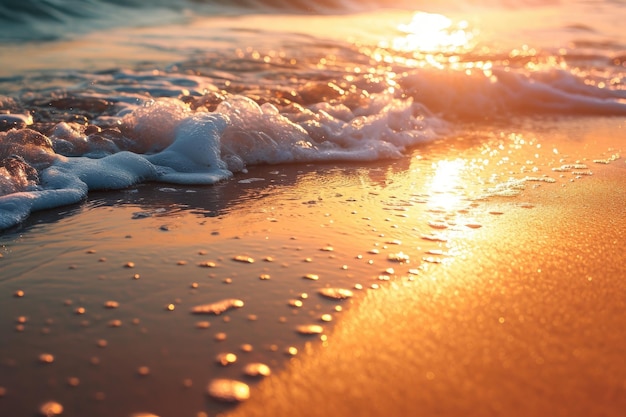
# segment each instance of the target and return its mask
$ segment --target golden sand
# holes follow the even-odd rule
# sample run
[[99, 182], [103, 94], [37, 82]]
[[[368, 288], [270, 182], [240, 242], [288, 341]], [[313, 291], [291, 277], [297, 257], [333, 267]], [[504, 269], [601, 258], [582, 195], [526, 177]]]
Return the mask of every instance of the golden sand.
[[[23, 316], [22, 330], [5, 332], [0, 340], [0, 413], [24, 411], [23, 405], [57, 401], [69, 416], [86, 409], [112, 416], [149, 411], [159, 416], [227, 412], [234, 416], [274, 415], [279, 416], [621, 416], [626, 406], [624, 239], [626, 231], [626, 165], [622, 156], [623, 121], [614, 118], [540, 124], [542, 131], [477, 130], [475, 135], [424, 146], [402, 160], [360, 164], [259, 167], [220, 185], [174, 189], [157, 184], [115, 193], [95, 193], [87, 203], [56, 212], [36, 213], [19, 233], [5, 233], [2, 241], [0, 314], [8, 330]], [[243, 381], [250, 385], [250, 399], [232, 409], [207, 397], [206, 387], [213, 379]], [[230, 299], [243, 300], [243, 307], [204, 317], [200, 328], [191, 308]], [[266, 363], [272, 374], [260, 382], [243, 373], [249, 363]], [[319, 295], [322, 289], [350, 290], [351, 298], [328, 299]], [[229, 366], [215, 365], [216, 356], [237, 351], [237, 361]], [[41, 353], [54, 355], [54, 363], [33, 367]], [[54, 381], [80, 380], [71, 389]], [[316, 326], [312, 335], [297, 332], [305, 326]], [[150, 373], [137, 377], [143, 366]], [[114, 299], [118, 308], [105, 308]]]

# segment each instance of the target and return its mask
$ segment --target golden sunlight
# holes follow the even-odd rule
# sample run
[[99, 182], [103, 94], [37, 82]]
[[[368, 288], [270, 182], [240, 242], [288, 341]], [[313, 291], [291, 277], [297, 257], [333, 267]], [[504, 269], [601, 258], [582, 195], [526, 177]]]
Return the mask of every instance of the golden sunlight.
[[459, 191], [461, 184], [461, 175], [466, 165], [465, 160], [459, 159], [450, 161], [448, 160], [441, 160], [434, 165], [435, 170], [434, 175], [430, 184], [431, 197], [429, 203], [434, 207], [446, 210], [447, 211], [455, 209], [462, 201], [464, 197], [463, 193]]
[[406, 35], [394, 38], [390, 46], [394, 49], [402, 51], [439, 52], [450, 52], [470, 47], [470, 43], [473, 38], [473, 34], [468, 29], [468, 24], [465, 20], [454, 25], [451, 19], [443, 15], [423, 12], [417, 12], [410, 23], [398, 25], [398, 29]]

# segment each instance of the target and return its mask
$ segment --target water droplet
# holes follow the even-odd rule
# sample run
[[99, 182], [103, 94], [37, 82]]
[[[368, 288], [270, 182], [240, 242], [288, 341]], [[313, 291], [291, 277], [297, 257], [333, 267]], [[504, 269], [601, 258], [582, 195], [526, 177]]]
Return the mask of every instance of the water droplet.
[[150, 373], [150, 368], [146, 366], [140, 366], [137, 370], [138, 375], [143, 376], [148, 376]]
[[109, 300], [104, 303], [104, 307], [108, 309], [114, 309], [119, 307], [119, 303], [116, 301]]
[[128, 262], [123, 266], [126, 268], [133, 268], [135, 267], [135, 263], [133, 262]]
[[157, 415], [152, 413], [146, 412], [136, 412], [138, 413], [133, 413], [128, 417], [160, 417]]
[[420, 236], [422, 237], [421, 238], [425, 240], [440, 242], [447, 242], [448, 239], [444, 236], [440, 234], [424, 234]]
[[77, 387], [80, 383], [80, 382], [79, 378], [75, 377], [69, 377], [67, 380], [67, 385], [71, 387]]
[[353, 292], [347, 289], [339, 288], [323, 288], [318, 291], [322, 296], [333, 299], [344, 299], [349, 298], [353, 296]]
[[49, 417], [55, 416], [59, 415], [63, 413], [63, 407], [60, 403], [53, 401], [48, 401], [40, 406], [39, 412], [42, 416]]
[[237, 361], [237, 357], [235, 354], [231, 353], [219, 353], [216, 357], [216, 359], [217, 363], [223, 366], [226, 366], [234, 363]]
[[330, 314], [323, 314], [320, 319], [324, 322], [328, 322], [332, 321], [332, 315]]
[[303, 306], [303, 302], [300, 300], [294, 299], [290, 299], [288, 302], [288, 304], [289, 306], [298, 308]]
[[195, 327], [198, 329], [206, 329], [210, 327], [210, 322], [206, 321], [200, 321], [196, 323]]
[[19, 298], [24, 297], [25, 293], [23, 290], [17, 290], [14, 292], [14, 296], [17, 298]]
[[321, 251], [330, 252], [334, 251], [334, 248], [331, 246], [325, 246], [320, 249]]
[[248, 353], [253, 351], [253, 346], [250, 344], [242, 344], [240, 348], [241, 348], [242, 351]]
[[423, 261], [430, 263], [437, 264], [443, 263], [442, 262], [441, 258], [436, 257], [432, 256], [427, 256], [429, 257], [422, 257]]
[[216, 266], [216, 264], [214, 262], [210, 261], [199, 262], [198, 265], [199, 267], [210, 268], [215, 268]]
[[271, 370], [268, 365], [261, 363], [248, 363], [244, 368], [244, 374], [251, 377], [256, 377], [260, 376], [265, 377], [271, 375]]
[[250, 395], [250, 390], [248, 385], [240, 381], [228, 379], [214, 379], [207, 385], [207, 394], [211, 397], [217, 400], [227, 402], [240, 402], [249, 399]]
[[308, 273], [303, 276], [304, 280], [305, 279], [316, 281], [319, 280], [319, 275], [310, 273]]
[[440, 221], [429, 221], [428, 224], [431, 228], [438, 229], [446, 229], [448, 228], [448, 224], [446, 222]]
[[409, 255], [403, 253], [403, 252], [399, 252], [397, 253], [393, 253], [388, 255], [388, 260], [393, 262], [397, 262], [401, 263], [408, 262], [410, 259]]
[[242, 300], [236, 299], [225, 299], [216, 302], [202, 305], [194, 306], [191, 312], [194, 314], [211, 314], [218, 315], [232, 308], [239, 308], [243, 307], [244, 303]]
[[482, 226], [482, 225], [478, 223], [468, 223], [464, 226], [475, 229], [483, 227]]
[[54, 357], [52, 354], [47, 353], [43, 353], [39, 355], [39, 362], [45, 364], [49, 364], [53, 363], [55, 358]]
[[269, 274], [262, 274], [259, 276], [260, 280], [269, 280], [271, 278]]
[[99, 339], [96, 344], [98, 347], [103, 348], [107, 346], [108, 344], [108, 342], [104, 339]]
[[220, 333], [215, 334], [214, 339], [219, 342], [223, 341], [227, 339], [227, 334], [223, 332], [218, 332]]
[[255, 262], [253, 258], [243, 255], [237, 255], [232, 258], [235, 261], [243, 263], [247, 263], [251, 264]]
[[178, 262], [177, 260], [177, 265], [180, 266], [182, 266], [187, 265], [187, 261], [183, 260], [179, 260]]
[[122, 326], [122, 321], [118, 319], [113, 319], [115, 320], [110, 320], [108, 323], [108, 327], [117, 328]]
[[305, 335], [314, 335], [323, 333], [323, 327], [319, 325], [311, 324], [307, 325], [300, 325], [296, 327], [296, 331], [300, 334]]
[[5, 387], [0, 386], [0, 398], [4, 397], [5, 396], [7, 391]]

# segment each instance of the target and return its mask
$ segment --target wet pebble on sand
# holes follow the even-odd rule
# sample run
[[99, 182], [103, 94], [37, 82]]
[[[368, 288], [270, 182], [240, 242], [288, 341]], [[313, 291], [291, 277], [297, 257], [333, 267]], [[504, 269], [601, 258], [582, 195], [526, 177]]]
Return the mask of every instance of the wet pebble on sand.
[[41, 405], [39, 409], [40, 415], [47, 417], [57, 416], [63, 414], [63, 407], [60, 403], [53, 401], [48, 401]]
[[212, 398], [219, 401], [228, 402], [240, 402], [249, 399], [250, 395], [250, 389], [248, 385], [240, 381], [229, 379], [218, 378], [211, 381], [207, 386], [207, 394]]
[[319, 290], [319, 294], [326, 298], [335, 299], [345, 299], [349, 298], [353, 296], [353, 292], [347, 289], [327, 287], [328, 288], [323, 288]]
[[254, 362], [256, 363], [251, 363], [247, 364], [244, 368], [244, 375], [252, 377], [265, 377], [271, 375], [271, 370], [269, 366], [263, 363], [258, 363]]
[[191, 312], [194, 314], [211, 314], [218, 315], [230, 309], [235, 308], [240, 308], [244, 306], [244, 301], [237, 299], [226, 299], [207, 304], [200, 305], [193, 307]]

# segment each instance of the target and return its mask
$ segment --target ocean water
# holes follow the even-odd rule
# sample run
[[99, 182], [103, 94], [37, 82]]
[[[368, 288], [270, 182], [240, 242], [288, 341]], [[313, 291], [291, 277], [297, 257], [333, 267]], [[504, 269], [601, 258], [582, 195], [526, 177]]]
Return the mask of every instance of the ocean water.
[[423, 1], [343, 0], [313, 2], [293, 0], [123, 2], [114, 0], [48, 1], [3, 1], [0, 11], [0, 230], [18, 225], [34, 211], [55, 208], [85, 200], [91, 191], [121, 189], [143, 182], [213, 186], [256, 165], [330, 162], [368, 163], [401, 158], [425, 143], [467, 135], [478, 129], [497, 132], [500, 126], [540, 126], [545, 119], [598, 118], [624, 119], [626, 115], [626, 34], [623, 30], [626, 2], [619, 0], [534, 1], [528, 0]]

